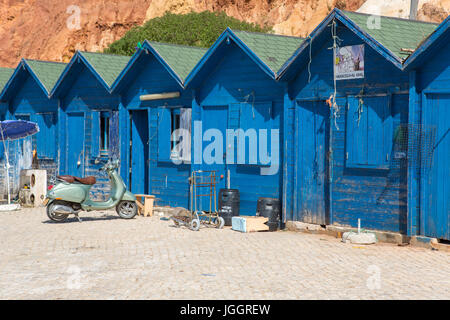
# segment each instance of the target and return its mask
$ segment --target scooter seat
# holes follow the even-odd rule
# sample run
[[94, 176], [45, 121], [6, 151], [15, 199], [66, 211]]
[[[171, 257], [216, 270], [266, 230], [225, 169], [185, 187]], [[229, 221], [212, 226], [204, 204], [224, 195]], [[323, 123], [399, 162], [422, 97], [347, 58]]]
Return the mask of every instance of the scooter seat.
[[57, 176], [57, 180], [58, 179], [65, 181], [69, 183], [73, 183], [76, 182], [87, 185], [94, 185], [96, 182], [96, 178], [93, 176], [88, 176], [84, 178], [68, 175], [64, 175], [60, 176]]

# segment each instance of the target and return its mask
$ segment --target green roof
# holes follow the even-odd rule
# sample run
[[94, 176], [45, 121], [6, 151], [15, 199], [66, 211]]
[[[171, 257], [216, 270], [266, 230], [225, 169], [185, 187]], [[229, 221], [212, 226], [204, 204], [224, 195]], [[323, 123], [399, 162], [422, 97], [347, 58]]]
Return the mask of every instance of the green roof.
[[171, 44], [148, 41], [148, 42], [158, 53], [184, 82], [188, 75], [203, 56], [207, 51], [209, 49], [203, 48], [186, 46]]
[[109, 54], [98, 53], [90, 52], [81, 52], [81, 53], [106, 83], [110, 87], [121, 72], [127, 64], [130, 58], [129, 56], [125, 56]]
[[278, 72], [283, 65], [294, 53], [299, 47], [304, 40], [303, 38], [288, 36], [241, 31], [236, 30], [232, 30], [247, 47], [252, 51], [274, 72]]
[[61, 74], [66, 66], [66, 64], [64, 63], [46, 61], [34, 60], [24, 59], [28, 65], [39, 79], [46, 89], [48, 93], [52, 90], [58, 79]]
[[425, 39], [437, 28], [438, 24], [397, 18], [380, 16], [380, 28], [369, 28], [368, 21], [368, 17], [371, 15], [346, 11], [343, 13], [363, 30], [388, 49], [399, 58], [404, 60], [412, 53], [403, 51], [401, 49], [407, 49], [407, 51], [415, 50], [422, 42]]
[[0, 68], [0, 92], [1, 92], [6, 84], [7, 83], [14, 72], [14, 69], [10, 68]]

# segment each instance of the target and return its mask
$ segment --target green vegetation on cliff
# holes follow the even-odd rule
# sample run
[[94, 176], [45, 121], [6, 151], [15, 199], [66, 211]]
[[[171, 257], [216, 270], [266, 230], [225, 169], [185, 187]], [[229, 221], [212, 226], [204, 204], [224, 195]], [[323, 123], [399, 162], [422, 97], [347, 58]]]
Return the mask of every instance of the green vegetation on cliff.
[[148, 21], [142, 26], [137, 26], [128, 31], [122, 38], [112, 43], [104, 52], [109, 53], [125, 55], [131, 55], [135, 52], [137, 44], [145, 40], [201, 47], [210, 47], [223, 31], [228, 27], [237, 30], [268, 33], [272, 30], [270, 26], [261, 27], [255, 24], [244, 22], [228, 16], [223, 12], [218, 13], [206, 11], [199, 13], [192, 12], [187, 14], [174, 14], [167, 12], [164, 16], [152, 19]]

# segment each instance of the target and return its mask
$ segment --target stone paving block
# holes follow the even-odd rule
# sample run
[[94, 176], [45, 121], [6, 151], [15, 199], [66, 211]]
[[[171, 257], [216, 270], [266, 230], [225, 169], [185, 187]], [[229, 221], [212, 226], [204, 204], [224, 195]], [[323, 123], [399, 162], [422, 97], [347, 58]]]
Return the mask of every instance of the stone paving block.
[[245, 234], [226, 229], [202, 228], [195, 233], [185, 228], [174, 228], [172, 221], [163, 221], [156, 217], [121, 220], [113, 210], [97, 213], [82, 213], [83, 223], [73, 219], [61, 224], [49, 222], [44, 207], [0, 214], [0, 236], [2, 243], [0, 254], [0, 299], [450, 299], [450, 254], [441, 250], [435, 251], [418, 247], [381, 243], [369, 247], [342, 243], [339, 239], [323, 234], [312, 234], [287, 231]]

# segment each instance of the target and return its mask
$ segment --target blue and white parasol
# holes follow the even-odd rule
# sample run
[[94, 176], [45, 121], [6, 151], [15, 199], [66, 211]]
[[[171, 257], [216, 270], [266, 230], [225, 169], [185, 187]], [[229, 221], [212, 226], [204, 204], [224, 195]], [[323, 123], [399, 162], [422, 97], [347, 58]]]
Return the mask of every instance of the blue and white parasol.
[[22, 120], [6, 120], [4, 121], [0, 121], [0, 139], [3, 143], [5, 151], [6, 167], [6, 175], [8, 194], [8, 206], [11, 206], [10, 192], [9, 173], [9, 162], [8, 149], [6, 145], [5, 141], [8, 141], [20, 139], [30, 136], [39, 132], [39, 128], [36, 123]]

